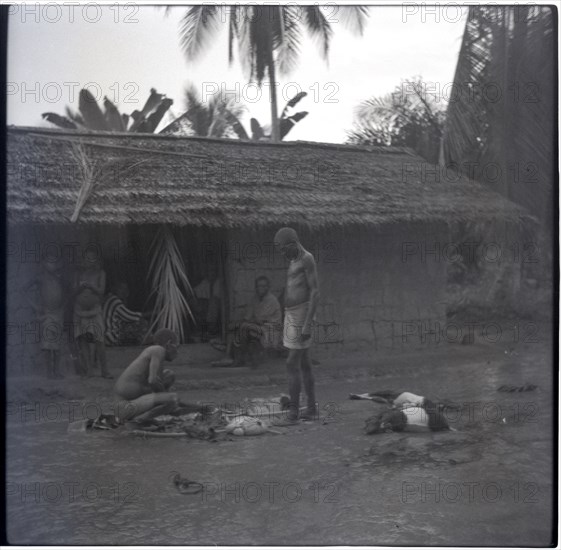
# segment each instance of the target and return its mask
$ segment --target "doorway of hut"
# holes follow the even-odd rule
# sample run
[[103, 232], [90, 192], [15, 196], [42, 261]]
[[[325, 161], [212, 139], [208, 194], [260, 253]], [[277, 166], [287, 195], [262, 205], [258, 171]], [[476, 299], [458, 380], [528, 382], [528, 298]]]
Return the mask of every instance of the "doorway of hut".
[[[177, 286], [188, 304], [189, 312], [183, 316], [180, 337], [182, 343], [210, 342], [220, 346], [225, 340], [227, 321], [227, 286], [225, 264], [220, 244], [225, 238], [224, 231], [192, 226], [177, 227], [152, 224], [134, 225], [118, 227], [95, 227], [96, 238], [109, 253], [103, 255], [109, 292], [124, 282], [129, 290], [127, 308], [143, 313], [150, 324], [160, 312], [155, 310], [157, 303], [156, 293], [161, 292], [166, 293], [170, 288], [160, 288], [154, 275], [164, 261], [174, 273]], [[158, 241], [162, 239], [162, 231], [166, 233], [178, 255], [170, 254], [165, 257], [158, 253]], [[181, 277], [180, 272], [184, 273], [186, 281]]]

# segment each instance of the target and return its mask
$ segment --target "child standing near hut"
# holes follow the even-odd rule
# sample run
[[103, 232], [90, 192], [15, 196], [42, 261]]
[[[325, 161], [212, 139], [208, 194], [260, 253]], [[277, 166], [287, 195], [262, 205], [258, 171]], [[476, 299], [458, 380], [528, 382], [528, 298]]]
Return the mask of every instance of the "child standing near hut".
[[[41, 263], [41, 274], [25, 285], [23, 289], [27, 300], [38, 317], [40, 325], [40, 346], [46, 357], [47, 369], [47, 377], [58, 379], [65, 378], [60, 371], [60, 351], [63, 328], [65, 298], [62, 281], [62, 261], [44, 258]], [[38, 289], [39, 301], [35, 300], [31, 294], [34, 287]]]
[[105, 273], [101, 267], [101, 262], [97, 256], [90, 251], [86, 254], [82, 267], [76, 276], [73, 326], [74, 324], [74, 336], [77, 343], [83, 370], [83, 375], [90, 377], [96, 360], [100, 362], [102, 378], [114, 378], [107, 370], [104, 338], [104, 323], [102, 313], [102, 303], [105, 292], [106, 280]]

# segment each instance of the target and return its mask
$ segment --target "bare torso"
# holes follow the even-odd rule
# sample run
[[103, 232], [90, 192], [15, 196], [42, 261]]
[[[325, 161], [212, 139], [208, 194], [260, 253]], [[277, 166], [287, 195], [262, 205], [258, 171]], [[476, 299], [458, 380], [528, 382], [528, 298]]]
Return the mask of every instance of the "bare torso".
[[132, 399], [151, 390], [149, 386], [150, 367], [153, 357], [160, 359], [160, 365], [158, 371], [158, 376], [161, 376], [163, 369], [162, 363], [165, 353], [164, 347], [157, 345], [146, 347], [137, 358], [126, 368], [117, 381], [114, 389], [115, 393], [127, 399]]
[[306, 302], [310, 300], [311, 293], [306, 274], [306, 266], [311, 264], [313, 266], [315, 262], [312, 255], [305, 250], [302, 257], [295, 260], [291, 260], [288, 268], [285, 298], [285, 307], [292, 307]]

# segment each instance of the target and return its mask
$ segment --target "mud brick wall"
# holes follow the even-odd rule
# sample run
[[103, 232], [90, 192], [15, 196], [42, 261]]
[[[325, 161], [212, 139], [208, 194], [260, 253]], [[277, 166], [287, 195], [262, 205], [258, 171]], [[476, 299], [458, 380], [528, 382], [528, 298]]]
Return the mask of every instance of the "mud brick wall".
[[[440, 339], [431, 333], [439, 323], [444, 326], [446, 315], [446, 265], [442, 262], [416, 262], [404, 257], [404, 243], [410, 242], [443, 240], [442, 228], [423, 225], [394, 225], [375, 229], [357, 227], [316, 232], [300, 230], [302, 242], [315, 256], [318, 267], [321, 297], [317, 312], [314, 339], [316, 349], [332, 353], [338, 351], [399, 351], [427, 345], [438, 345]], [[228, 271], [231, 316], [234, 321], [242, 318], [245, 305], [253, 295], [255, 278], [263, 273], [271, 279], [273, 293], [282, 299], [285, 282], [287, 264], [272, 246], [274, 229], [251, 232], [230, 232], [227, 245]]]

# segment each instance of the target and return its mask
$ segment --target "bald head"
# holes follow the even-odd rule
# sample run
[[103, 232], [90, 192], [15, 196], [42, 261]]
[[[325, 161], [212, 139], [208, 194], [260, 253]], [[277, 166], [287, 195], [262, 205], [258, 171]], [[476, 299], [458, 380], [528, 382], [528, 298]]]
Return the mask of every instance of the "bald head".
[[155, 344], [165, 347], [169, 343], [174, 344], [172, 345], [177, 345], [179, 341], [177, 334], [171, 330], [166, 328], [161, 329], [157, 330], [153, 337], [153, 340]]
[[280, 246], [284, 246], [295, 243], [299, 243], [299, 239], [297, 234], [295, 230], [289, 227], [284, 227], [278, 230], [274, 238], [274, 243]]

